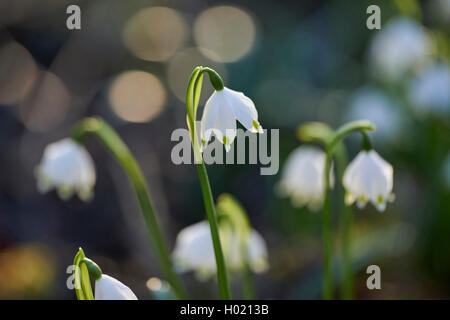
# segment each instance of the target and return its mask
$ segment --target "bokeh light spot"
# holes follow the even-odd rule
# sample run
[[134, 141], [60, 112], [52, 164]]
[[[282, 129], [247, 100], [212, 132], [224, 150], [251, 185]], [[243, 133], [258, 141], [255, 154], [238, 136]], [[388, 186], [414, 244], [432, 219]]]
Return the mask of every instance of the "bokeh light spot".
[[[203, 11], [196, 20], [194, 26], [194, 38], [198, 46], [202, 48], [202, 53], [209, 58], [215, 61], [228, 62], [233, 62], [238, 60], [248, 53], [254, 45], [256, 33], [255, 23], [250, 15], [244, 11], [238, 8], [229, 6], [218, 6]], [[211, 54], [212, 51], [216, 54]]]
[[131, 70], [120, 74], [113, 82], [109, 90], [109, 99], [111, 107], [115, 114], [126, 121], [135, 122], [146, 122], [151, 120], [157, 116], [162, 110], [166, 101], [166, 92], [160, 80], [155, 76], [149, 73], [143, 71]]
[[164, 61], [173, 55], [186, 41], [188, 37], [188, 27], [182, 15], [175, 10], [163, 7], [152, 7], [140, 11], [131, 17], [127, 22], [123, 31], [123, 40], [125, 45], [133, 54], [142, 59], [152, 61]]
[[40, 75], [35, 84], [20, 106], [20, 118], [29, 131], [42, 132], [49, 131], [58, 125], [64, 120], [70, 105], [70, 95], [64, 83], [53, 73], [44, 71]]
[[31, 89], [38, 73], [38, 68], [33, 58], [27, 50], [21, 45], [15, 42], [11, 42], [0, 48], [0, 104], [13, 104], [21, 101]]

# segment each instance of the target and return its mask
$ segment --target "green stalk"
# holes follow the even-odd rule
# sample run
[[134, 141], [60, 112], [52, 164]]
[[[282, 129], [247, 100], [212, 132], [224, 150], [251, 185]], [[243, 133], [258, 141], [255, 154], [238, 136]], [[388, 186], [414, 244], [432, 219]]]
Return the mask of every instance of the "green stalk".
[[329, 300], [333, 298], [332, 270], [332, 250], [331, 227], [330, 217], [331, 197], [330, 179], [331, 159], [331, 152], [327, 151], [326, 153], [325, 166], [325, 195], [322, 218], [322, 233], [324, 249], [323, 272], [323, 300]]
[[242, 276], [243, 284], [242, 282], [243, 298], [246, 300], [252, 300], [256, 299], [255, 287], [253, 277], [253, 275], [248, 265], [247, 265], [243, 268], [242, 272]]
[[168, 250], [153, 209], [145, 178], [137, 162], [128, 148], [112, 127], [100, 118], [96, 117], [94, 118], [87, 118], [81, 121], [74, 129], [72, 136], [74, 140], [81, 143], [86, 134], [90, 133], [95, 135], [104, 145], [123, 168], [137, 196], [140, 207], [142, 213], [158, 260], [165, 278], [171, 285], [177, 298], [184, 299], [186, 296], [180, 280], [178, 276], [174, 271]]
[[190, 132], [192, 145], [194, 153], [194, 157], [198, 172], [206, 211], [210, 227], [214, 250], [217, 268], [217, 274], [220, 293], [221, 298], [226, 300], [231, 299], [230, 291], [227, 276], [225, 261], [219, 235], [216, 210], [214, 201], [206, 169], [200, 150], [195, 123], [198, 104], [201, 92], [202, 80], [204, 72], [208, 73], [211, 82], [217, 91], [223, 89], [223, 83], [219, 75], [213, 70], [208, 68], [198, 67], [193, 71], [188, 84], [186, 99], [186, 106], [188, 127]]
[[332, 138], [328, 141], [327, 146], [327, 150], [330, 150], [330, 152], [334, 152], [334, 148], [346, 137], [352, 133], [357, 132], [363, 133], [363, 135], [365, 131], [375, 131], [375, 126], [371, 122], [363, 120], [356, 121], [350, 122], [342, 126], [337, 130]]
[[218, 229], [218, 224], [216, 211], [209, 180], [204, 162], [202, 161], [197, 167], [206, 210], [211, 232], [217, 267], [217, 275], [221, 299], [227, 300], [231, 299], [227, 276], [226, 267], [223, 252]]
[[[345, 300], [350, 300], [354, 298], [353, 279], [352, 261], [351, 250], [351, 228], [353, 219], [351, 207], [345, 204], [345, 192], [341, 186], [341, 193], [339, 197], [340, 205], [340, 219], [339, 223], [341, 231], [340, 233], [341, 237], [341, 266], [343, 282], [341, 287], [341, 298]], [[336, 154], [335, 158], [336, 160], [337, 174], [341, 182], [344, 171], [348, 163], [346, 147], [341, 143], [336, 149]]]
[[254, 284], [252, 271], [250, 266], [249, 257], [249, 240], [251, 233], [251, 228], [249, 219], [245, 210], [238, 200], [229, 194], [221, 194], [217, 201], [216, 208], [219, 218], [219, 224], [222, 226], [228, 225], [231, 229], [234, 237], [238, 237], [240, 240], [239, 248], [242, 261], [242, 265], [240, 269], [240, 274], [242, 282], [241, 286], [242, 290], [242, 297], [247, 300], [252, 300], [256, 298], [255, 288]]
[[[323, 299], [331, 299], [333, 295], [332, 268], [331, 261], [331, 252], [332, 248], [330, 215], [331, 203], [331, 195], [329, 174], [333, 157], [336, 154], [338, 177], [342, 180], [343, 173], [347, 164], [346, 150], [341, 141], [354, 132], [360, 132], [363, 136], [363, 148], [370, 148], [370, 139], [366, 132], [375, 130], [375, 127], [370, 121], [360, 120], [347, 123], [339, 128], [334, 133], [326, 124], [314, 122], [307, 123], [297, 129], [297, 136], [302, 140], [309, 142], [316, 142], [322, 144], [326, 152], [325, 175], [325, 195], [322, 220], [324, 251], [323, 272]], [[342, 264], [343, 276], [342, 297], [345, 299], [353, 299], [353, 279], [351, 253], [351, 236], [352, 214], [351, 208], [347, 207], [344, 201], [341, 202], [342, 207], [340, 217], [340, 224], [342, 232]]]

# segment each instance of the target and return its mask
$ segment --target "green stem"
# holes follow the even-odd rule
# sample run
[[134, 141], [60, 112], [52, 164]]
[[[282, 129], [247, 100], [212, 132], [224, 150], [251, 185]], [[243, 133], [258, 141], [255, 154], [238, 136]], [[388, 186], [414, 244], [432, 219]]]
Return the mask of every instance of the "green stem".
[[242, 282], [243, 298], [246, 300], [253, 300], [256, 298], [254, 282], [252, 273], [248, 265], [247, 265], [243, 268], [242, 272], [242, 276], [243, 284]]
[[246, 229], [241, 235], [242, 238], [240, 246], [241, 248], [241, 254], [243, 265], [241, 272], [242, 278], [242, 286], [243, 298], [246, 300], [253, 300], [256, 298], [255, 287], [254, 283], [253, 276], [249, 263], [248, 255], [249, 239], [250, 230]]
[[358, 121], [354, 121], [346, 124], [340, 127], [335, 133], [333, 137], [329, 140], [327, 144], [327, 148], [330, 152], [334, 152], [334, 148], [346, 137], [354, 132], [375, 131], [375, 126], [371, 122], [363, 120]]
[[214, 201], [206, 169], [200, 150], [195, 125], [197, 109], [201, 92], [203, 73], [208, 73], [211, 82], [216, 90], [223, 90], [223, 82], [219, 75], [213, 70], [209, 68], [196, 67], [193, 71], [189, 80], [186, 97], [186, 106], [188, 127], [189, 129], [194, 153], [194, 157], [198, 172], [206, 211], [210, 227], [217, 267], [217, 274], [221, 299], [231, 299], [226, 269], [225, 261], [219, 235], [216, 210]]
[[[341, 231], [340, 233], [341, 237], [341, 266], [343, 282], [341, 287], [341, 299], [350, 300], [354, 298], [353, 279], [352, 261], [351, 250], [351, 228], [353, 219], [351, 207], [345, 204], [345, 191], [341, 185], [340, 187], [340, 216], [339, 214], [340, 219], [339, 223]], [[337, 174], [341, 182], [344, 171], [348, 164], [347, 153], [344, 144], [340, 143], [336, 149], [336, 156], [335, 154]]]
[[333, 299], [332, 272], [332, 250], [331, 227], [330, 216], [331, 198], [330, 178], [331, 158], [331, 152], [327, 151], [326, 155], [325, 166], [325, 195], [322, 219], [322, 233], [324, 249], [323, 270], [323, 299], [328, 300]]
[[[345, 137], [355, 132], [359, 132], [363, 134], [363, 149], [371, 148], [370, 138], [365, 131], [375, 131], [375, 127], [370, 121], [361, 120], [351, 122], [344, 125], [334, 132], [325, 124], [314, 122], [307, 123], [298, 128], [297, 132], [297, 136], [302, 140], [310, 142], [317, 142], [323, 144], [326, 151], [325, 176], [325, 195], [322, 220], [323, 226], [324, 260], [323, 275], [323, 299], [331, 299], [333, 295], [332, 278], [331, 251], [332, 246], [331, 239], [330, 213], [331, 205], [331, 195], [329, 175], [333, 155], [336, 154], [338, 175], [341, 180], [347, 163], [346, 151], [342, 141]], [[347, 207], [343, 201], [341, 203], [342, 207], [340, 217], [340, 221], [342, 240], [342, 261], [343, 283], [341, 295], [345, 299], [353, 299], [353, 279], [351, 253], [351, 236], [352, 214], [351, 208]], [[339, 197], [343, 200], [346, 197]]]
[[217, 267], [217, 274], [218, 280], [221, 299], [227, 300], [231, 299], [231, 296], [228, 283], [225, 262], [221, 243], [219, 235], [216, 210], [205, 165], [203, 160], [197, 167], [206, 210], [211, 232]]
[[[367, 131], [375, 131], [375, 126], [369, 121], [361, 120], [347, 123], [336, 130], [334, 134], [327, 142], [325, 147], [327, 152], [327, 163], [325, 167], [326, 169], [334, 154], [337, 153], [337, 158], [339, 162], [339, 177], [342, 181], [343, 172], [347, 161], [346, 160], [345, 150], [342, 141], [349, 135], [355, 132], [359, 132], [363, 134], [363, 139], [365, 144], [370, 145], [370, 139], [366, 132]], [[353, 296], [353, 288], [351, 252], [351, 237], [350, 233], [352, 221], [352, 215], [351, 208], [346, 208], [345, 203], [341, 215], [342, 241], [342, 260], [344, 277], [343, 278], [342, 294], [344, 299], [351, 299]], [[326, 203], [327, 209], [329, 212], [330, 202], [330, 196], [327, 191], [326, 198]], [[328, 175], [326, 175], [326, 187], [329, 187]], [[323, 294], [326, 295], [325, 289]]]
[[137, 162], [126, 145], [113, 129], [104, 121], [100, 118], [87, 118], [80, 122], [74, 129], [72, 136], [73, 139], [81, 143], [87, 133], [91, 133], [96, 135], [122, 167], [126, 173], [130, 182], [136, 193], [140, 207], [142, 213], [158, 260], [161, 266], [164, 276], [171, 285], [177, 298], [181, 299], [185, 298], [185, 293], [178, 275], [174, 272], [168, 249], [165, 242], [154, 211], [144, 176]]

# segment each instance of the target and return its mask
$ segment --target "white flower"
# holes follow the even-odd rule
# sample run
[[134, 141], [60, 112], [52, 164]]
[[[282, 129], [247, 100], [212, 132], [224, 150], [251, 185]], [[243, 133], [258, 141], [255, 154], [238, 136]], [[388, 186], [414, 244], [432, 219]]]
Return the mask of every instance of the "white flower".
[[[199, 279], [205, 279], [216, 273], [216, 266], [215, 255], [208, 221], [201, 221], [185, 228], [178, 234], [173, 255], [174, 260], [178, 267], [180, 272], [190, 271], [194, 271]], [[228, 228], [219, 228], [221, 241], [228, 270], [233, 271], [237, 271], [241, 269], [243, 265], [243, 261], [240, 238]], [[264, 272], [268, 268], [266, 243], [260, 234], [256, 231], [252, 230], [247, 241], [247, 261], [251, 270], [256, 273]]]
[[99, 279], [95, 281], [95, 300], [138, 300], [136, 296], [131, 289], [116, 279], [105, 274], [103, 274]]
[[258, 114], [253, 101], [242, 93], [224, 87], [223, 90], [215, 91], [207, 101], [204, 110], [201, 121], [201, 150], [205, 149], [213, 133], [219, 141], [225, 145], [226, 151], [229, 151], [236, 136], [236, 119], [247, 129], [254, 133], [258, 132], [263, 134], [263, 130], [258, 121]]
[[393, 186], [393, 167], [383, 159], [373, 150], [368, 151], [362, 150], [357, 156], [348, 166], [345, 171], [343, 177], [343, 184], [347, 192], [346, 201], [350, 204], [356, 201], [359, 208], [363, 208], [369, 200], [380, 212], [385, 210], [387, 201], [393, 201], [393, 196], [392, 192]]
[[82, 200], [86, 200], [90, 199], [92, 195], [92, 191], [96, 178], [95, 170], [92, 158], [83, 146], [68, 138], [67, 138], [50, 144], [45, 148], [41, 162], [36, 169], [36, 174], [38, 182], [38, 190], [44, 193], [56, 187], [59, 196], [63, 199], [68, 199], [75, 191]]
[[416, 78], [412, 80], [408, 90], [408, 97], [412, 105], [419, 113], [427, 110], [439, 114], [450, 113], [450, 69], [449, 65], [442, 63], [437, 63], [426, 68], [421, 74], [419, 74]]
[[375, 34], [369, 50], [370, 64], [371, 70], [380, 77], [390, 81], [398, 81], [411, 69], [421, 64], [429, 58], [432, 50], [431, 42], [424, 29], [420, 25], [410, 18], [400, 17], [391, 21], [378, 32]]
[[[325, 183], [325, 175], [324, 177], [326, 155], [321, 149], [310, 146], [301, 146], [294, 150], [289, 156], [284, 167], [281, 180], [277, 187], [281, 195], [290, 197], [294, 206], [300, 207], [307, 205], [311, 210], [316, 211], [321, 207], [324, 199]], [[330, 174], [330, 185], [334, 185], [334, 175], [331, 169]]]

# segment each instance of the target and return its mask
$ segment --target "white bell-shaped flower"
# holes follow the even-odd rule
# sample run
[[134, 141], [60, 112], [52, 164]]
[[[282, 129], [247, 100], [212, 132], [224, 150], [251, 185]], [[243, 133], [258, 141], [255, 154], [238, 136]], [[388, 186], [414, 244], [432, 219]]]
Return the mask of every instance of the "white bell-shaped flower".
[[105, 274], [103, 274], [99, 279], [95, 281], [95, 300], [139, 300], [129, 287], [125, 285], [116, 279], [112, 277]]
[[38, 183], [38, 190], [44, 193], [56, 187], [59, 196], [63, 199], [68, 199], [73, 193], [77, 193], [81, 200], [89, 200], [92, 196], [92, 190], [96, 180], [96, 175], [93, 161], [90, 155], [84, 147], [70, 138], [67, 138], [50, 144], [45, 148], [41, 162], [36, 169], [36, 175]]
[[201, 150], [205, 149], [213, 133], [220, 142], [224, 144], [227, 152], [229, 151], [236, 136], [236, 119], [247, 129], [255, 133], [263, 133], [263, 129], [258, 120], [258, 114], [253, 101], [242, 93], [224, 87], [221, 91], [215, 91], [207, 101], [204, 110], [201, 121]]
[[[290, 197], [294, 206], [299, 207], [307, 205], [309, 209], [316, 211], [321, 208], [324, 199], [325, 183], [325, 160], [326, 156], [324, 151], [316, 147], [310, 146], [301, 146], [294, 150], [289, 156], [284, 167], [281, 180], [277, 186], [280, 195]], [[334, 186], [334, 175], [332, 169], [330, 172], [330, 185]]]
[[386, 203], [393, 200], [393, 196], [392, 192], [393, 186], [393, 167], [383, 159], [373, 150], [366, 151], [362, 150], [357, 156], [348, 166], [345, 171], [343, 177], [343, 184], [347, 192], [346, 197], [347, 204], [350, 204], [356, 201], [359, 208], [363, 208], [369, 200], [379, 211], [384, 211], [386, 207]]
[[[180, 272], [194, 271], [196, 275], [199, 279], [206, 279], [216, 273], [216, 266], [215, 255], [208, 221], [201, 221], [185, 228], [178, 234], [173, 255], [174, 260]], [[233, 271], [237, 271], [241, 269], [243, 265], [243, 257], [240, 237], [227, 228], [220, 228], [219, 232], [223, 249], [224, 255], [228, 270]], [[256, 273], [264, 272], [268, 267], [267, 255], [268, 256], [266, 243], [260, 234], [256, 230], [251, 230], [247, 244], [247, 262], [251, 270]]]

